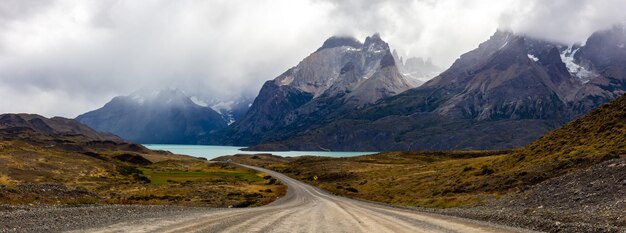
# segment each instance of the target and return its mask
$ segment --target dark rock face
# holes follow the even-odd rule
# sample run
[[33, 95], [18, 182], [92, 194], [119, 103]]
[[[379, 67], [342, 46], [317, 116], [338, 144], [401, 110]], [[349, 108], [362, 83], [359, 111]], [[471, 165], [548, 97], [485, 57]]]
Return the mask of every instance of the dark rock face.
[[621, 96], [626, 90], [626, 30], [624, 25], [617, 25], [610, 29], [594, 33], [587, 41], [574, 55], [575, 60], [584, 68], [594, 71], [594, 75], [584, 87], [575, 95], [579, 101], [574, 104], [574, 109], [579, 116], [593, 109], [606, 102]]
[[[271, 134], [279, 134], [280, 128], [285, 126], [284, 117], [287, 113], [296, 109], [311, 100], [313, 96], [311, 93], [307, 93], [290, 86], [278, 86], [272, 81], [267, 81], [263, 86], [258, 96], [242, 120], [235, 123], [230, 127], [217, 134], [213, 137], [223, 139], [222, 143], [237, 145], [244, 145], [255, 144], [268, 137], [272, 137]], [[204, 141], [208, 143], [215, 143], [212, 141]]]
[[130, 96], [116, 97], [100, 109], [86, 113], [77, 117], [77, 120], [101, 132], [110, 132], [130, 141], [138, 143], [161, 143], [184, 144], [196, 144], [199, 137], [219, 129], [226, 127], [226, 123], [220, 114], [208, 107], [203, 107], [195, 104], [183, 93], [177, 90], [164, 90], [159, 92], [145, 93], [136, 93]]
[[[597, 33], [576, 54], [574, 47], [548, 42], [500, 30], [476, 49], [462, 55], [448, 70], [421, 86], [398, 95], [384, 98], [375, 104], [362, 107], [300, 131], [296, 135], [254, 146], [254, 149], [279, 148], [302, 150], [318, 150], [322, 148], [334, 150], [398, 150], [501, 149], [518, 147], [528, 144], [542, 135], [601, 104], [617, 97], [626, 91], [623, 54], [620, 50], [624, 36], [623, 26]], [[589, 83], [582, 79], [583, 74], [575, 73], [571, 66], [580, 67], [577, 71], [584, 71], [586, 76], [592, 77]], [[609, 50], [602, 47], [610, 45], [616, 49], [608, 55], [598, 51]], [[576, 56], [576, 63], [566, 60], [567, 56]]]
[[390, 66], [395, 66], [395, 61], [391, 53], [386, 53], [381, 60], [381, 68], [384, 68]]
[[233, 145], [250, 145], [275, 140], [281, 140], [302, 131], [337, 118], [356, 109], [375, 102], [380, 99], [398, 94], [413, 87], [398, 70], [388, 44], [382, 40], [380, 35], [376, 34], [366, 38], [363, 44], [352, 38], [333, 37], [327, 40], [322, 47], [295, 66], [273, 80], [266, 82], [248, 112], [243, 118], [226, 129], [209, 137], [203, 142]]

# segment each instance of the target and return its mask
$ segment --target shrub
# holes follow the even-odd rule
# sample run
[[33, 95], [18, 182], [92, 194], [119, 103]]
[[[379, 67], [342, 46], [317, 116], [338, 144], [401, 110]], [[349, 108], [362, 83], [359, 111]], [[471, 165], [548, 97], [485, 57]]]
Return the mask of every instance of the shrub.
[[268, 183], [270, 185], [275, 184], [277, 180], [275, 178], [271, 178]]
[[136, 167], [132, 166], [119, 166], [116, 168], [119, 173], [123, 175], [130, 176], [128, 175], [139, 174], [143, 174], [143, 172]]
[[246, 200], [244, 201], [239, 203], [235, 205], [233, 205], [235, 206], [233, 207], [240, 208], [248, 207], [255, 204], [257, 202], [255, 202], [251, 200]]
[[482, 166], [481, 169], [480, 174], [483, 175], [489, 175], [494, 173], [495, 171], [487, 166]]

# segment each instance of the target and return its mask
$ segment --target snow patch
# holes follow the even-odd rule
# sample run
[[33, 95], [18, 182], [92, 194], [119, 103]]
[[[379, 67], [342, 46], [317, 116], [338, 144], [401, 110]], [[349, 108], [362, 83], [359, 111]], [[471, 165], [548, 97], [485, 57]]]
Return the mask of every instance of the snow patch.
[[561, 54], [561, 59], [565, 64], [570, 74], [574, 76], [580, 78], [583, 83], [587, 83], [592, 78], [597, 75], [595, 73], [591, 71], [586, 69], [586, 68], [575, 63], [574, 55], [575, 55], [579, 48], [572, 50], [572, 47], [567, 48], [569, 49], [564, 50]]
[[528, 58], [534, 61], [534, 62], [538, 62], [539, 60], [537, 57], [531, 54], [527, 54]]
[[235, 105], [235, 101], [233, 100], [229, 100], [231, 101], [224, 101], [215, 103], [211, 105], [211, 108], [216, 111], [219, 112], [223, 110], [230, 111], [231, 111], [233, 106]]
[[373, 43], [371, 44], [370, 44], [366, 50], [367, 52], [374, 53], [382, 53], [386, 51], [383, 47], [377, 44]]
[[510, 35], [511, 34], [507, 34], [505, 40], [504, 38], [505, 42], [499, 49], [501, 49], [507, 46], [509, 41]]
[[208, 107], [208, 103], [204, 102], [206, 101], [201, 100], [197, 97], [196, 96], [192, 96], [191, 98], [190, 96], [191, 101], [195, 104], [203, 107]]
[[501, 49], [507, 46], [505, 45], [508, 45], [508, 41], [507, 41], [499, 48]]
[[292, 83], [294, 79], [294, 77], [292, 76], [288, 76], [284, 78], [279, 81], [280, 82], [279, 85], [282, 86], [288, 85]]
[[215, 111], [221, 114], [222, 118], [226, 121], [227, 125], [230, 125], [235, 122], [235, 120], [233, 112], [233, 106], [237, 103], [233, 100], [229, 100], [231, 101], [225, 101], [217, 102], [213, 103], [210, 107]]
[[234, 123], [235, 122], [234, 115], [231, 113], [227, 113], [229, 114], [226, 114], [225, 118], [227, 125], [230, 125]]

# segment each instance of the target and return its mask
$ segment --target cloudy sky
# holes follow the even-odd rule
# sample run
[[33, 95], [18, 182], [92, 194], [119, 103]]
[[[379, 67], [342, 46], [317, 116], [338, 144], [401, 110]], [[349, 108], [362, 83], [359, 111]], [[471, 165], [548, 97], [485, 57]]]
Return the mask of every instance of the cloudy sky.
[[15, 112], [26, 112], [52, 116], [74, 117], [79, 114], [100, 107], [114, 96], [128, 94], [138, 89], [174, 87], [192, 93], [229, 98], [243, 93], [255, 95], [263, 81], [272, 79], [318, 48], [327, 37], [334, 35], [350, 35], [360, 39], [377, 32], [404, 56], [431, 57], [436, 64], [446, 68], [461, 54], [474, 48], [500, 28], [546, 39], [569, 43], [583, 42], [593, 31], [609, 27], [613, 24], [626, 21], [626, 0], [396, 0], [390, 1], [356, 0], [176, 0], [146, 0], [138, 1], [102, 0], [0, 0], [0, 113]]

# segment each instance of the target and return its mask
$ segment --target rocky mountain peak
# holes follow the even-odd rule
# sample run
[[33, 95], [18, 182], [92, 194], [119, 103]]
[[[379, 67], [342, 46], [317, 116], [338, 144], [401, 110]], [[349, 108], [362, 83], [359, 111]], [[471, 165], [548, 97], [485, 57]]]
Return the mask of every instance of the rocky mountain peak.
[[391, 50], [390, 49], [388, 43], [382, 40], [379, 33], [376, 33], [371, 36], [366, 37], [365, 41], [363, 45], [363, 51], [370, 52], [380, 53]]
[[128, 101], [135, 104], [142, 105], [157, 105], [161, 106], [168, 105], [185, 106], [192, 105], [196, 105], [184, 92], [175, 88], [159, 89], [142, 89], [134, 92], [128, 96], [124, 96], [116, 97], [115, 100], [120, 101]]
[[209, 107], [201, 106], [195, 103], [181, 90], [172, 88], [160, 90], [141, 90], [126, 96], [118, 96], [101, 108], [81, 115], [75, 119], [101, 132], [111, 132], [127, 140], [140, 143], [173, 143], [192, 144], [197, 143], [198, 137], [219, 129], [226, 127], [227, 123], [220, 114]]
[[216, 140], [226, 143], [253, 143], [272, 138], [278, 134], [274, 132], [294, 133], [323, 121], [329, 121], [342, 114], [375, 102], [380, 99], [398, 94], [416, 86], [400, 73], [393, 55], [388, 44], [377, 33], [367, 37], [362, 45], [356, 49], [359, 42], [352, 38], [338, 37], [332, 37], [325, 41], [321, 49], [311, 54], [295, 66], [274, 79], [265, 83], [251, 107], [242, 120], [235, 123], [223, 132], [224, 136]]
[[357, 49], [359, 49], [362, 47], [362, 43], [358, 40], [356, 38], [344, 36], [333, 36], [324, 41], [324, 42], [322, 46], [316, 52], [326, 49], [332, 48], [341, 47], [345, 46], [350, 47]]
[[626, 62], [626, 32], [625, 25], [621, 24], [615, 25], [609, 29], [596, 32], [591, 35], [586, 42], [586, 43], [574, 56], [575, 60], [587, 68], [588, 68], [600, 71], [605, 70], [611, 66], [614, 66]]

